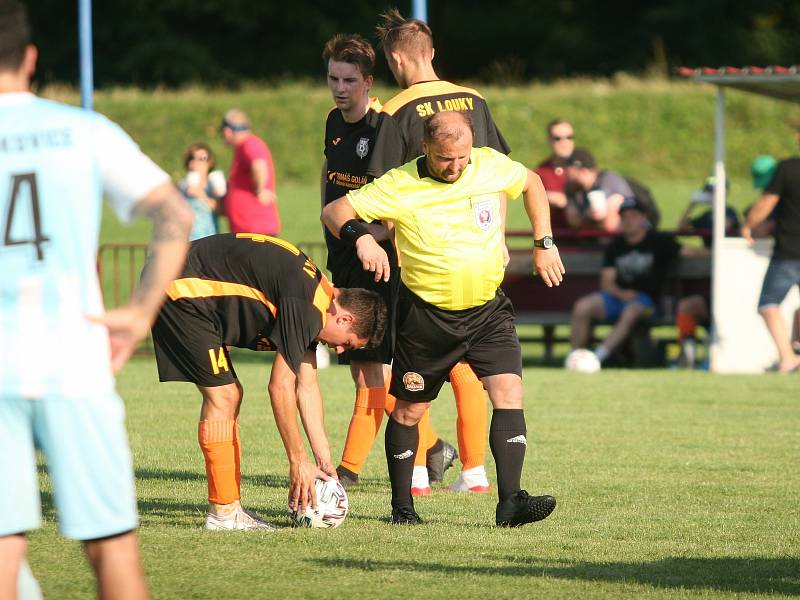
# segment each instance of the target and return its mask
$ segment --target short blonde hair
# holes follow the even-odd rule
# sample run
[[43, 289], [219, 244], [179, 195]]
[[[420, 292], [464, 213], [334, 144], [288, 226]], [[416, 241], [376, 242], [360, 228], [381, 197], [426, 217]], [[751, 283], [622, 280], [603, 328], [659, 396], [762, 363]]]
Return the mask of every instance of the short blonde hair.
[[398, 51], [411, 56], [423, 56], [431, 53], [433, 49], [433, 37], [432, 32], [428, 25], [422, 21], [414, 19], [407, 19], [402, 16], [397, 8], [393, 8], [380, 16], [381, 21], [376, 27], [376, 34], [382, 47], [387, 52]]

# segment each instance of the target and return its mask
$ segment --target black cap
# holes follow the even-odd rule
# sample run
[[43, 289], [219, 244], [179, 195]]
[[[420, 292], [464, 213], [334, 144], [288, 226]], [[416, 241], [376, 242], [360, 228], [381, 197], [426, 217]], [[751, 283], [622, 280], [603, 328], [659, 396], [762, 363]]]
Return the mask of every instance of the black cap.
[[620, 206], [619, 210], [620, 214], [625, 210], [632, 209], [645, 213], [645, 211], [642, 205], [636, 197], [625, 197], [623, 201]]
[[577, 148], [567, 160], [567, 165], [580, 168], [587, 168], [592, 169], [596, 167], [596, 163], [594, 158], [590, 151], [584, 148]]

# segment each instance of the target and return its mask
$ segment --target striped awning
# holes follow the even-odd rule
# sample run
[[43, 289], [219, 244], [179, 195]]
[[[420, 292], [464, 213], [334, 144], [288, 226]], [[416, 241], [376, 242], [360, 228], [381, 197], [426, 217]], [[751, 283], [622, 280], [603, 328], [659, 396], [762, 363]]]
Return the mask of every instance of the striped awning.
[[677, 70], [679, 75], [693, 80], [737, 89], [788, 101], [800, 103], [800, 64], [790, 66], [778, 66], [758, 67], [754, 66], [738, 67], [727, 66], [718, 68], [702, 67], [695, 68], [681, 67]]

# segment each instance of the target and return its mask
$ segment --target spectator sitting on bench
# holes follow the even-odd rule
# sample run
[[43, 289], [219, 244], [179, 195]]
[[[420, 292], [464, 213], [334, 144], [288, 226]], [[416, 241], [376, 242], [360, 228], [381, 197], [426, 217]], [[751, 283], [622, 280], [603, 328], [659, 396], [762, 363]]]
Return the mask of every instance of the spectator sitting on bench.
[[[690, 369], [694, 368], [696, 357], [696, 330], [698, 323], [707, 328], [709, 321], [710, 294], [694, 294], [678, 299], [676, 315], [677, 338], [681, 351], [678, 361], [678, 367]], [[715, 186], [715, 177], [706, 178], [703, 188], [694, 192], [689, 203], [679, 221], [677, 229], [679, 233], [689, 234], [698, 231], [710, 231], [713, 227], [713, 211], [711, 207]], [[729, 206], [725, 208], [725, 236], [737, 236], [740, 224], [736, 211]], [[703, 236], [703, 248], [685, 249], [696, 255], [709, 255], [712, 241], [711, 236]], [[699, 205], [708, 209], [698, 216], [691, 218], [692, 214]]]
[[574, 229], [585, 228], [600, 229], [609, 232], [618, 232], [620, 228], [620, 206], [625, 198], [632, 198], [636, 195], [623, 176], [613, 171], [599, 170], [592, 154], [587, 149], [577, 148], [567, 161], [568, 192], [565, 213], [568, 225]]
[[661, 286], [671, 261], [680, 253], [681, 247], [673, 236], [653, 230], [639, 201], [634, 198], [626, 198], [619, 208], [622, 233], [614, 238], [604, 252], [603, 267], [600, 274], [600, 291], [580, 298], [573, 307], [571, 325], [571, 345], [573, 349], [586, 348], [589, 341], [593, 320], [616, 323], [612, 331], [594, 353], [600, 364], [612, 354], [633, 330], [636, 324], [655, 314]]
[[552, 153], [535, 170], [542, 180], [550, 205], [551, 227], [555, 229], [567, 226], [565, 208], [567, 203], [566, 190], [568, 182], [566, 168], [568, 160], [575, 148], [574, 143], [574, 130], [571, 123], [558, 117], [547, 124], [547, 139]]

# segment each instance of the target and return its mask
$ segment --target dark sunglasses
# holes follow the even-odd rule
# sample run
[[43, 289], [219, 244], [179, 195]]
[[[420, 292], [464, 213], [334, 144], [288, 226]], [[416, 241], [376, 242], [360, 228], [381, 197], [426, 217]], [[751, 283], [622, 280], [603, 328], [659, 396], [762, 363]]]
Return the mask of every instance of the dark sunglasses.
[[574, 136], [573, 135], [570, 135], [566, 136], [551, 136], [552, 141], [572, 140]]

